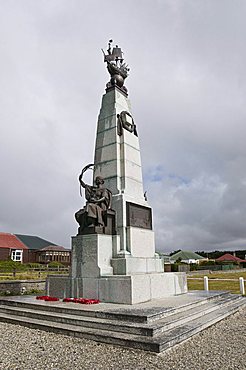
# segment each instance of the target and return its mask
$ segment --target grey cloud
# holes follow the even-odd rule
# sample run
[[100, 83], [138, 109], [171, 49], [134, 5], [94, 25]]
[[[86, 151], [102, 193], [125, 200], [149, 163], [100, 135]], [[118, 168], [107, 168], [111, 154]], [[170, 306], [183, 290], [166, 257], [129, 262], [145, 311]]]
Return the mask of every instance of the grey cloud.
[[154, 212], [157, 249], [170, 250], [184, 247], [192, 249], [239, 248], [245, 246], [246, 238], [243, 224], [245, 219], [246, 154], [245, 101], [246, 84], [245, 75], [246, 54], [245, 47], [245, 2], [217, 1], [148, 1], [134, 2], [104, 1], [55, 0], [42, 2], [24, 1], [1, 2], [0, 27], [1, 40], [0, 83], [0, 155], [1, 167], [0, 190], [0, 231], [35, 234], [67, 246], [77, 227], [72, 215], [84, 201], [79, 198], [77, 176], [82, 166], [92, 161], [97, 119], [101, 98], [108, 78], [100, 50], [111, 37], [122, 47], [131, 70], [127, 85], [140, 138], [145, 184]]

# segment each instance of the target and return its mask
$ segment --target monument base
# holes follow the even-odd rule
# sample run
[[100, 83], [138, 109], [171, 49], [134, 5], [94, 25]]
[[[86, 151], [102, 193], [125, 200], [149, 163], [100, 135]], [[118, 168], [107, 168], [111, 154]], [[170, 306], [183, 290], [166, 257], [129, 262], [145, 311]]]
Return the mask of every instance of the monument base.
[[164, 272], [164, 266], [163, 261], [159, 256], [152, 258], [134, 257], [130, 256], [124, 257], [112, 258], [111, 260], [111, 264], [113, 268], [114, 275], [126, 275], [146, 273], [148, 274], [151, 273], [159, 273]]
[[46, 291], [47, 295], [54, 296], [60, 298], [77, 298], [81, 297], [91, 299], [98, 299], [102, 302], [124, 304], [135, 304], [176, 295], [187, 293], [187, 284], [186, 273], [174, 273], [164, 272], [163, 261], [158, 255], [152, 254], [152, 257], [135, 257], [131, 255], [123, 256], [113, 257], [113, 251], [118, 249], [119, 240], [119, 236], [115, 235], [92, 234], [90, 235], [78, 235], [72, 238], [72, 265], [70, 276], [48, 276]]
[[46, 293], [49, 295], [61, 298], [70, 297], [80, 297], [92, 299], [98, 299], [102, 302], [124, 304], [135, 304], [145, 302], [156, 299], [187, 293], [187, 282], [185, 273], [152, 273], [148, 274], [125, 275], [114, 275], [104, 276], [97, 278], [77, 278], [57, 276], [50, 276], [47, 280], [47, 286]]
[[113, 235], [95, 234], [89, 235], [78, 235], [72, 238], [72, 255], [71, 278], [94, 278], [99, 277], [105, 275], [109, 275], [113, 274], [113, 269], [111, 265], [112, 254], [113, 248], [114, 243], [117, 236]]
[[152, 273], [148, 274], [127, 275], [116, 275], [100, 278], [99, 285], [100, 290], [99, 295], [99, 301], [105, 302], [127, 304], [135, 304], [145, 302], [156, 299], [187, 293], [186, 273]]

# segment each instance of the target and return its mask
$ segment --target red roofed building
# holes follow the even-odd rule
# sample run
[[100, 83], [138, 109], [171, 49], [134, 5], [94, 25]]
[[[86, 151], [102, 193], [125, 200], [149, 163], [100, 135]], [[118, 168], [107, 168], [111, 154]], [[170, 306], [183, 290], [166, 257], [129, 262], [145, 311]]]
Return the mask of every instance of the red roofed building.
[[11, 259], [15, 261], [24, 262], [28, 262], [28, 247], [19, 240], [14, 234], [6, 233], [0, 233], [0, 260], [6, 260]]
[[69, 265], [71, 260], [71, 250], [67, 249], [62, 246], [58, 246], [53, 243], [41, 238], [36, 236], [17, 234], [4, 233], [0, 232], [0, 260], [5, 261], [9, 259], [20, 262], [25, 263], [39, 263], [60, 262], [65, 265]]
[[246, 263], [246, 260], [244, 260], [228, 253], [225, 254], [220, 257], [216, 259], [216, 261], [221, 262], [231, 262], [242, 263]]
[[36, 260], [40, 263], [46, 263], [46, 264], [50, 262], [60, 262], [64, 264], [64, 265], [68, 265], [70, 264], [71, 256], [71, 251], [66, 249], [62, 246], [52, 245], [45, 247], [37, 251], [36, 252]]

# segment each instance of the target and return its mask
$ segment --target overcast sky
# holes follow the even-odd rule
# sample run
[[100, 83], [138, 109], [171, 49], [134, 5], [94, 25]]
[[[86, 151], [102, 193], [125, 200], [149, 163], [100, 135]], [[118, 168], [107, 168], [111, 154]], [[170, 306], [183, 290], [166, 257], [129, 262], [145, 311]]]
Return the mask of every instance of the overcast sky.
[[157, 249], [167, 252], [177, 249], [197, 250], [232, 249], [246, 248], [246, 42], [246, 0], [126, 0], [122, 1], [112, 0], [0, 0], [0, 231], [14, 233], [37, 235], [60, 245], [70, 247], [70, 237], [78, 232], [74, 214], [82, 205], [83, 201], [79, 196], [78, 175], [85, 164], [93, 162], [96, 125], [102, 97], [108, 77], [100, 48], [106, 48], [110, 37], [122, 48], [131, 70], [126, 82], [140, 139], [145, 189], [153, 209]]

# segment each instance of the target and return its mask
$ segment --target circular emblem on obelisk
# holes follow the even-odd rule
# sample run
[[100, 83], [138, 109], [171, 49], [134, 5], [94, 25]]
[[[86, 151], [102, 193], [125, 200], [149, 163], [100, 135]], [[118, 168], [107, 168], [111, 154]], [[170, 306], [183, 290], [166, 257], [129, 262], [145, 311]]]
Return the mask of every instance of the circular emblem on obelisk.
[[118, 132], [119, 136], [121, 136], [123, 132], [123, 129], [125, 129], [130, 132], [137, 136], [138, 136], [137, 133], [136, 126], [133, 119], [132, 115], [128, 112], [127, 111], [123, 111], [117, 116], [118, 118]]

